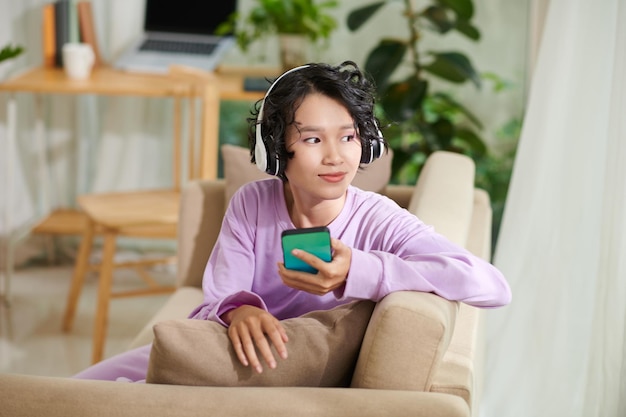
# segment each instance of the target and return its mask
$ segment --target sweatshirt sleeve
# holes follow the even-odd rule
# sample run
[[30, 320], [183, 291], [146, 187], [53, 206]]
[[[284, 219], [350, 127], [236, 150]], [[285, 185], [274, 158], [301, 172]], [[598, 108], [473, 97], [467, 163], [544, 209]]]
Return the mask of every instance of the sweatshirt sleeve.
[[463, 302], [478, 307], [498, 307], [508, 304], [511, 300], [511, 289], [500, 271], [488, 262], [455, 244], [436, 232], [432, 226], [427, 226], [413, 215], [403, 210], [393, 216], [395, 220], [386, 222], [387, 227], [379, 226], [382, 231], [379, 236], [369, 237], [370, 241], [374, 242], [369, 249], [352, 249], [351, 265], [345, 286], [334, 293], [339, 299], [367, 299], [378, 301], [391, 292], [407, 290], [433, 293], [450, 300]]
[[261, 297], [252, 291], [255, 270], [254, 249], [254, 237], [255, 229], [252, 222], [247, 219], [252, 215], [246, 210], [253, 210], [249, 200], [244, 204], [245, 197], [242, 192], [238, 192], [233, 197], [226, 212], [218, 238], [205, 268], [202, 285], [204, 294], [204, 302], [190, 314], [190, 318], [216, 321], [226, 326], [221, 317], [225, 312], [243, 305], [251, 305], [267, 310], [267, 306]]

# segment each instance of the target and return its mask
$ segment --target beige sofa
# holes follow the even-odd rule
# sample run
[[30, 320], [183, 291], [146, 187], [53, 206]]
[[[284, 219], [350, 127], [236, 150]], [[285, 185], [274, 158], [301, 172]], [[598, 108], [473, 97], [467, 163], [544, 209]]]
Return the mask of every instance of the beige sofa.
[[[0, 374], [0, 416], [196, 416], [254, 416], [258, 417], [295, 416], [429, 416], [475, 416], [480, 397], [482, 356], [479, 310], [461, 303], [450, 302], [432, 294], [413, 292], [399, 292], [388, 296], [376, 305], [365, 335], [350, 388], [266, 387], [201, 387], [77, 380], [64, 378]], [[487, 258], [490, 252], [491, 212], [487, 194], [473, 187], [474, 166], [470, 158], [440, 151], [430, 157], [416, 187], [388, 186], [383, 192], [455, 242], [462, 244], [478, 255]], [[185, 317], [202, 299], [201, 283], [202, 271], [219, 230], [225, 204], [225, 181], [192, 182], [183, 194], [179, 241], [178, 289], [134, 341], [133, 346], [149, 343], [152, 337], [152, 325], [160, 320]]]

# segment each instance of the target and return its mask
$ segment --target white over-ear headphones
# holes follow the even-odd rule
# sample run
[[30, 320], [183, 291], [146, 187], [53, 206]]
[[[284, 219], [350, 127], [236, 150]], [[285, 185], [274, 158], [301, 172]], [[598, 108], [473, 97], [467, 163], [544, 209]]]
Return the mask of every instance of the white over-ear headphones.
[[[273, 147], [269, 148], [262, 135], [262, 130], [261, 126], [263, 118], [263, 112], [265, 101], [274, 87], [282, 78], [291, 73], [301, 69], [309, 67], [311, 65], [305, 65], [301, 66], [295, 67], [285, 72], [274, 81], [268, 89], [264, 97], [258, 112], [256, 128], [255, 153], [255, 162], [257, 167], [262, 171], [272, 175], [278, 175], [280, 166], [278, 156]], [[271, 137], [267, 139], [273, 140]]]
[[[265, 101], [274, 87], [282, 78], [291, 73], [312, 66], [310, 65], [302, 65], [291, 69], [279, 76], [271, 85], [268, 89], [263, 99], [257, 115], [255, 138], [255, 162], [258, 169], [271, 175], [278, 175], [280, 171], [280, 163], [279, 156], [273, 144], [267, 143], [274, 140], [271, 135], [266, 138], [263, 136], [261, 127], [263, 119]], [[362, 150], [361, 163], [368, 164], [381, 157], [385, 149], [383, 136], [374, 118], [373, 122], [377, 130], [377, 139], [373, 140], [368, 144], [362, 144]]]

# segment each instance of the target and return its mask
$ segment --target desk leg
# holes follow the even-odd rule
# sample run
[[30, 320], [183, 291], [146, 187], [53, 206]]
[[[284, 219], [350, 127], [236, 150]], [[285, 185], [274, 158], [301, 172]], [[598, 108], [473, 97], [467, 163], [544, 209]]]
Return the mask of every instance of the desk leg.
[[35, 137], [39, 169], [38, 168], [39, 182], [40, 185], [38, 215], [44, 215], [49, 212], [51, 207], [50, 202], [51, 172], [46, 154], [47, 147], [45, 135], [45, 127], [43, 118], [43, 109], [42, 96], [38, 94], [35, 97]]
[[200, 150], [202, 163], [201, 168], [201, 179], [217, 179], [219, 144], [219, 130], [220, 96], [219, 88], [213, 80], [204, 84], [201, 97], [202, 101], [201, 146]]
[[15, 96], [11, 93], [7, 105], [7, 134], [5, 150], [5, 156], [6, 160], [5, 167], [5, 198], [4, 221], [5, 243], [2, 248], [5, 252], [3, 277], [0, 289], [0, 301], [8, 307], [10, 303], [10, 286], [13, 273], [14, 263], [14, 243], [12, 227], [13, 219], [12, 213], [14, 198], [14, 161], [13, 157], [16, 151], [16, 131], [17, 113]]

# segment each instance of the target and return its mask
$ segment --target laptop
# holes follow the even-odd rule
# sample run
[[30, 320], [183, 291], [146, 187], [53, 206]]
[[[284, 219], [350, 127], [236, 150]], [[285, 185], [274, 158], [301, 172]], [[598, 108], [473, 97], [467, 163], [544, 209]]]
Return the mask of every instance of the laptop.
[[124, 70], [142, 72], [167, 73], [170, 65], [185, 65], [213, 71], [226, 52], [234, 46], [235, 40], [233, 35], [219, 36], [214, 34], [216, 28], [223, 22], [227, 21], [229, 17], [237, 8], [237, 0], [146, 0], [143, 33], [114, 63], [115, 67]]

